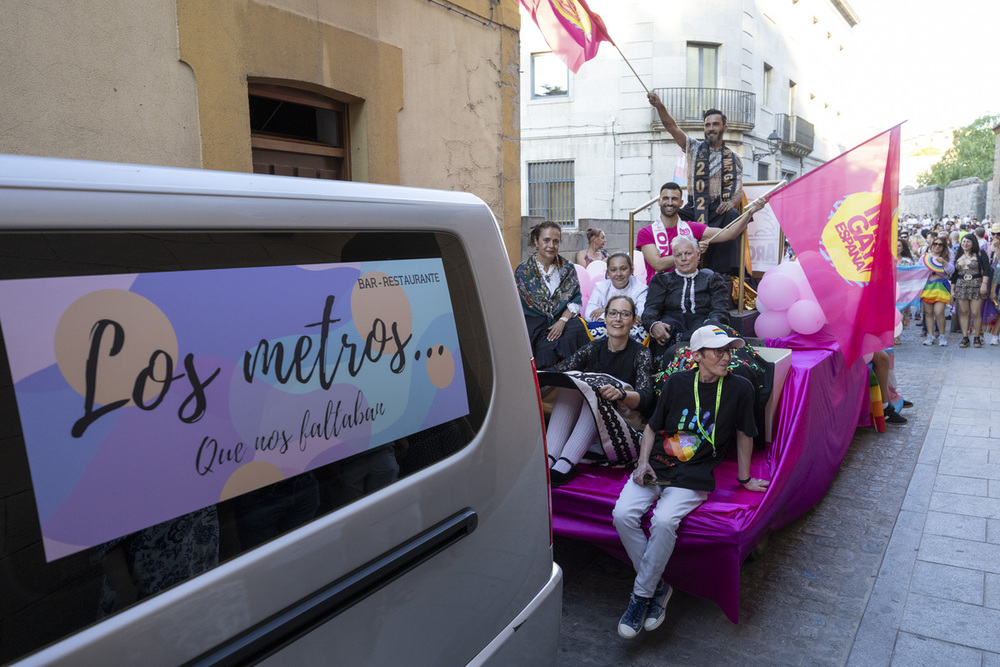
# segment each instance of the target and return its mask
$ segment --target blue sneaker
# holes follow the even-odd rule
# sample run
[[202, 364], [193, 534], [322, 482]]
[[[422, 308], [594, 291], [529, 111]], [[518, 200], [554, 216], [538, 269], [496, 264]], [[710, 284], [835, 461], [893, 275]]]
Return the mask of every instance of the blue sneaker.
[[673, 591], [672, 587], [661, 580], [651, 599], [644, 622], [644, 629], [648, 631], [654, 630], [660, 626], [665, 618], [665, 609], [672, 595]]
[[635, 637], [643, 628], [644, 623], [650, 603], [650, 599], [639, 597], [633, 594], [631, 595], [628, 607], [621, 619], [618, 626], [618, 633], [622, 638], [631, 639]]

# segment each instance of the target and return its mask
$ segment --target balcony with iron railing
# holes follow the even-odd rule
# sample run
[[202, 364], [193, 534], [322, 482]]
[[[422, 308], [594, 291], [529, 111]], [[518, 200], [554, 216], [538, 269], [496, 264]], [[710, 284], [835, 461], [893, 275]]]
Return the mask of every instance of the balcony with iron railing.
[[[729, 130], [737, 132], [748, 132], [754, 129], [756, 108], [755, 93], [730, 89], [687, 87], [657, 88], [653, 91], [659, 96], [668, 112], [683, 131], [703, 129], [703, 112], [712, 108], [720, 109], [726, 116]], [[662, 129], [662, 124], [654, 110], [653, 128]]]
[[783, 153], [804, 157], [810, 154], [813, 150], [814, 146], [815, 132], [813, 124], [800, 117], [787, 114], [776, 114], [775, 119], [775, 130], [781, 138], [781, 149]]

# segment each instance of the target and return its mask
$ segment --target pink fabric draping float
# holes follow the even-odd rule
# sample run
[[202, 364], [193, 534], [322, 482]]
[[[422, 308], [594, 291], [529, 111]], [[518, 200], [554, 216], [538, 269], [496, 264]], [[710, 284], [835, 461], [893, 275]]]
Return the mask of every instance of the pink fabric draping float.
[[[848, 368], [840, 351], [813, 347], [802, 337], [793, 336], [770, 343], [775, 347], [793, 348], [791, 367], [784, 383], [774, 430], [774, 442], [753, 456], [752, 475], [772, 480], [766, 494], [750, 493], [737, 484], [735, 447], [715, 471], [716, 489], [704, 504], [685, 518], [679, 527], [677, 545], [664, 574], [667, 581], [681, 591], [715, 601], [732, 622], [738, 622], [740, 566], [767, 533], [784, 526], [814, 506], [827, 491], [850, 445], [856, 426], [868, 423], [868, 368], [860, 359]], [[582, 465], [578, 476], [568, 484], [552, 489], [553, 529], [556, 535], [595, 543], [607, 551], [629, 563], [611, 519], [612, 509], [630, 470]]]

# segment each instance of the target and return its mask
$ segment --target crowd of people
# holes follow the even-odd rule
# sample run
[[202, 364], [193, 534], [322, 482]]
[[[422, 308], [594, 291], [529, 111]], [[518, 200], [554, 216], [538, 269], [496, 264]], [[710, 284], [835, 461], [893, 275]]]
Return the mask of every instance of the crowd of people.
[[[947, 319], [957, 320], [961, 334], [959, 348], [983, 347], [988, 333], [988, 345], [1000, 345], [997, 327], [997, 309], [998, 261], [1000, 257], [1000, 223], [980, 222], [974, 217], [933, 219], [909, 216], [900, 221], [897, 250], [899, 267], [922, 263], [930, 272], [921, 294], [920, 302], [914, 314], [920, 324], [924, 338], [923, 345], [948, 345]], [[904, 313], [904, 328], [909, 324], [908, 307]]]

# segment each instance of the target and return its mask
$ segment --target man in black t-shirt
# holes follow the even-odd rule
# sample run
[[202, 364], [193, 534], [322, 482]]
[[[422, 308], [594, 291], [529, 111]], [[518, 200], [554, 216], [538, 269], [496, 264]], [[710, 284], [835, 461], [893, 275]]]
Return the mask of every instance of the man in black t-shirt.
[[[706, 325], [692, 332], [690, 344], [698, 369], [675, 373], [667, 378], [654, 413], [644, 430], [637, 467], [623, 488], [613, 512], [614, 524], [637, 572], [630, 603], [618, 626], [619, 635], [630, 640], [643, 629], [652, 630], [662, 624], [672, 588], [661, 578], [676, 541], [676, 530], [682, 518], [698, 507], [715, 487], [713, 468], [724, 458], [728, 446], [735, 434], [738, 458], [738, 482], [751, 491], [764, 492], [770, 482], [750, 477], [753, 438], [757, 433], [753, 411], [754, 389], [749, 380], [728, 372], [731, 350], [745, 346], [743, 339], [731, 337], [715, 325]], [[654, 511], [648, 541], [640, 524], [642, 517], [655, 501], [657, 505]]]

